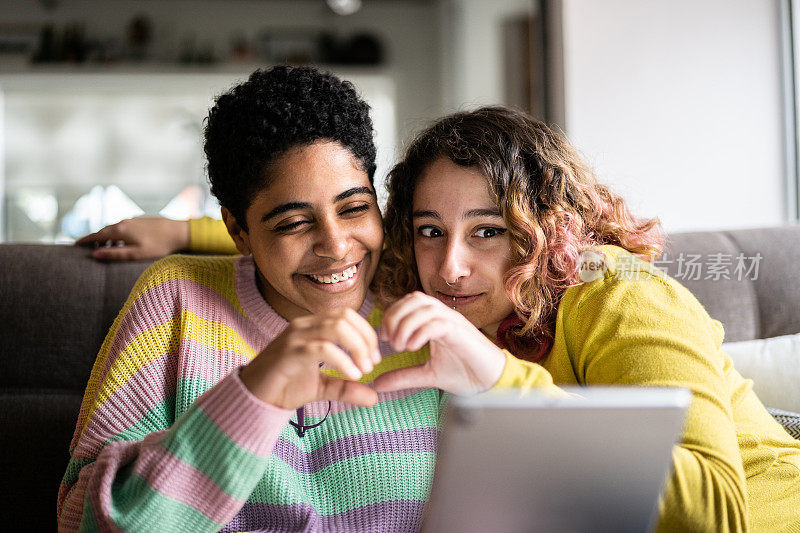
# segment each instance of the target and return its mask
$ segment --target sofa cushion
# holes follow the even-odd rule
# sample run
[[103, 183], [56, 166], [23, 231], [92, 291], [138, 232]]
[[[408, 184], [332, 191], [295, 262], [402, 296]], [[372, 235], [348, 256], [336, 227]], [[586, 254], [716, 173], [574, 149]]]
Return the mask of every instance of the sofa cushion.
[[800, 439], [800, 414], [798, 413], [775, 409], [768, 409], [769, 413], [779, 422], [790, 435], [796, 439]]
[[753, 388], [765, 406], [789, 411], [800, 412], [800, 334], [763, 339], [723, 343], [722, 348], [731, 358], [736, 369], [746, 378], [753, 380]]
[[59, 486], [69, 460], [69, 446], [75, 427], [82, 397], [80, 393], [33, 390], [18, 393], [0, 392], [0, 470], [9, 484], [5, 497], [0, 500], [0, 516], [4, 517], [3, 526], [9, 531], [54, 531], [56, 527], [56, 500]]

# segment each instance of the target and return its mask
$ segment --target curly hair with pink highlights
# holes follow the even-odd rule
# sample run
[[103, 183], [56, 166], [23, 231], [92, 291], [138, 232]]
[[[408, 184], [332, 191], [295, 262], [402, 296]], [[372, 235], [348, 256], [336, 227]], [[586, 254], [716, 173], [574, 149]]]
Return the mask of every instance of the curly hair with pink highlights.
[[441, 157], [448, 157], [454, 164], [478, 169], [486, 178], [491, 193], [507, 225], [511, 248], [512, 266], [504, 275], [505, 290], [515, 309], [515, 314], [507, 318], [498, 329], [498, 343], [523, 358], [538, 362], [548, 354], [553, 342], [557, 309], [565, 290], [578, 282], [580, 253], [586, 249], [605, 244], [614, 244], [651, 261], [660, 254], [665, 239], [658, 219], [641, 219], [632, 215], [624, 200], [599, 183], [594, 174], [564, 137], [543, 123], [520, 111], [504, 107], [494, 106], [453, 114], [439, 120], [419, 134], [407, 149], [405, 158], [392, 169], [388, 182], [389, 197], [384, 219], [385, 247], [372, 288], [387, 302], [422, 288], [415, 263], [412, 206], [416, 184], [428, 166]]

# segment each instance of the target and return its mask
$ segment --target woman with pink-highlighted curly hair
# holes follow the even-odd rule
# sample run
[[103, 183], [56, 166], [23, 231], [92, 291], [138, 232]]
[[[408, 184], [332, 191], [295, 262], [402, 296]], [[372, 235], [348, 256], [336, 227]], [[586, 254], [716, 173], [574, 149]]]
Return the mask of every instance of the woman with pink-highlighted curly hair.
[[418, 135], [389, 176], [389, 201], [384, 218], [385, 246], [373, 287], [390, 304], [383, 319], [382, 333], [396, 350], [411, 350], [430, 344], [430, 359], [424, 364], [387, 373], [375, 380], [376, 389], [393, 389], [416, 386], [440, 387], [460, 366], [458, 353], [447, 348], [470, 327], [479, 329], [504, 350], [486, 349], [485, 364], [502, 369], [498, 386], [539, 387], [614, 385], [686, 387], [694, 393], [680, 442], [672, 449], [673, 471], [659, 499], [658, 531], [800, 531], [800, 445], [775, 421], [720, 348], [724, 335], [722, 324], [711, 318], [686, 288], [651, 266], [662, 249], [663, 239], [658, 220], [634, 217], [623, 200], [601, 184], [562, 135], [526, 114], [504, 107], [488, 107], [446, 116]]

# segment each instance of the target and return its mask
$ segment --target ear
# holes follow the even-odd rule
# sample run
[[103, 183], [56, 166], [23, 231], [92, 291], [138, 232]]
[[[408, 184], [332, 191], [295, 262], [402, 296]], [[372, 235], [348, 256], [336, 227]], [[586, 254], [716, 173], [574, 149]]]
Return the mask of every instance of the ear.
[[239, 252], [243, 255], [250, 255], [252, 252], [249, 242], [249, 235], [237, 222], [235, 218], [227, 208], [221, 206], [221, 212], [223, 221], [231, 238], [232, 238]]

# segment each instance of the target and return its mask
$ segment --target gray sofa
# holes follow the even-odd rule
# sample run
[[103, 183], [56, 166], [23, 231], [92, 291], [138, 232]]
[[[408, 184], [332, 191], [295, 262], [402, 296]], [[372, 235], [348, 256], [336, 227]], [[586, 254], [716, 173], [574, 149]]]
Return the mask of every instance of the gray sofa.
[[[68, 449], [89, 373], [105, 334], [134, 283], [149, 262], [105, 264], [92, 261], [87, 250], [69, 246], [1, 244], [0, 253], [0, 324], [3, 329], [0, 357], [0, 429], [2, 470], [7, 484], [7, 495], [0, 504], [4, 527], [39, 531], [52, 530], [55, 525], [57, 489], [68, 460]], [[698, 297], [711, 315], [724, 323], [729, 341], [756, 339], [800, 332], [800, 226], [720, 232], [674, 234], [659, 265], [665, 267]], [[748, 259], [761, 254], [757, 275], [735, 270], [738, 255]], [[717, 266], [709, 276], [711, 265], [731, 257], [726, 279]], [[699, 262], [702, 268], [699, 274], [691, 265]]]

